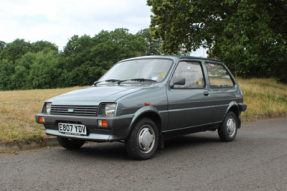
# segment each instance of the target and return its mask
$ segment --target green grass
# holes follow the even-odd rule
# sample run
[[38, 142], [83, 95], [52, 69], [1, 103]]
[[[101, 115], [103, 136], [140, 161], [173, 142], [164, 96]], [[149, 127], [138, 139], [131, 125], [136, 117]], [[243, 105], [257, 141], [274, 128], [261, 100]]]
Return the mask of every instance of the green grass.
[[[39, 90], [28, 90], [6, 91], [0, 91], [0, 142], [24, 141], [28, 143], [32, 141], [32, 140], [41, 141], [46, 137], [44, 130], [44, 126], [36, 123], [35, 120], [35, 114], [40, 112], [43, 102], [48, 99], [57, 95], [81, 88], [82, 87], [74, 87], [70, 88], [55, 89]], [[251, 119], [255, 116], [271, 116], [281, 114], [287, 115], [287, 85], [283, 84], [279, 84], [273, 79], [249, 79], [247, 80], [238, 78], [237, 80], [241, 86], [244, 96], [244, 101], [248, 106], [247, 110], [241, 114], [244, 119]]]

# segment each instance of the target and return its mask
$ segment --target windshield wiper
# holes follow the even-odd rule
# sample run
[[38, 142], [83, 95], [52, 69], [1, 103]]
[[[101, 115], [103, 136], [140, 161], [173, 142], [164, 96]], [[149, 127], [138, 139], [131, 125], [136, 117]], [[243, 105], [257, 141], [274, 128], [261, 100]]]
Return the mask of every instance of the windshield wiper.
[[147, 82], [158, 82], [156, 81], [151, 79], [139, 78], [134, 78], [134, 79], [120, 80], [118, 81], [118, 85], [120, 85], [120, 83], [127, 81], [134, 81], [145, 82], [149, 81]]
[[115, 79], [109, 79], [107, 80], [99, 81], [95, 81], [93, 85], [95, 86], [99, 83], [104, 82], [117, 82], [121, 80]]

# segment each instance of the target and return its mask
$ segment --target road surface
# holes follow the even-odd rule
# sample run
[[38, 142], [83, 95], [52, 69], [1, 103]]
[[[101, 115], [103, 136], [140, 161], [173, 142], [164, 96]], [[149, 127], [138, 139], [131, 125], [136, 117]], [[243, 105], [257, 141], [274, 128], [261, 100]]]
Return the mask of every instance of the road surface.
[[90, 143], [83, 146], [80, 150], [72, 151], [57, 147], [23, 151], [13, 154], [0, 154], [0, 190], [126, 190], [225, 190], [287, 190], [287, 118], [281, 118], [247, 123], [243, 123], [242, 127], [238, 132], [237, 137], [234, 142], [226, 143], [220, 141], [216, 132], [207, 132], [188, 135], [166, 140], [164, 150], [159, 150], [152, 159], [145, 161], [135, 161], [129, 158], [122, 143]]

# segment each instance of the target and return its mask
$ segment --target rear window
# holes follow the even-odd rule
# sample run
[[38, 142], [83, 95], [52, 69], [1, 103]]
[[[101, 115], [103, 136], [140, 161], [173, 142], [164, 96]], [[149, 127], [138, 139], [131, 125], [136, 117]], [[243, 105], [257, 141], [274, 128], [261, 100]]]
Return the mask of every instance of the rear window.
[[206, 66], [209, 80], [210, 86], [211, 88], [228, 87], [233, 87], [234, 85], [234, 83], [230, 76], [228, 72], [223, 66], [223, 65], [211, 63], [206, 63]]

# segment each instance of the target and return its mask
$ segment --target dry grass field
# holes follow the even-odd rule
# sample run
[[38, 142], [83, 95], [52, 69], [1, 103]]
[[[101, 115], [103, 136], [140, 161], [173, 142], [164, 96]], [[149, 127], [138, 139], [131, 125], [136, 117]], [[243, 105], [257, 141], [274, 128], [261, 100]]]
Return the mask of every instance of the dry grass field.
[[274, 79], [237, 79], [238, 83], [239, 83], [244, 95], [244, 101], [248, 106], [246, 111], [242, 113], [242, 116], [247, 117], [247, 118], [252, 116], [265, 115], [269, 116], [277, 114], [287, 114], [287, 84], [281, 84], [277, 83]]
[[[43, 102], [47, 99], [82, 87], [73, 87], [71, 88], [38, 90], [0, 91], [0, 142], [9, 142], [22, 140], [29, 142], [32, 140], [36, 140], [41, 141], [45, 136], [43, 125], [40, 125], [35, 122], [35, 114], [40, 112]], [[248, 106], [248, 110], [241, 115], [244, 117], [250, 117], [258, 115], [262, 115], [287, 114], [287, 85], [275, 83], [277, 82], [272, 79], [248, 79], [250, 80], [237, 79], [241, 87], [244, 94], [244, 101]]]
[[0, 142], [9, 142], [17, 140], [23, 140], [29, 142], [32, 140], [42, 140], [45, 136], [44, 129], [45, 129], [43, 125], [40, 125], [35, 122], [35, 114], [40, 112], [44, 101], [52, 97], [80, 88], [81, 87], [74, 87], [70, 88], [57, 89], [35, 90], [30, 90], [0, 91]]

